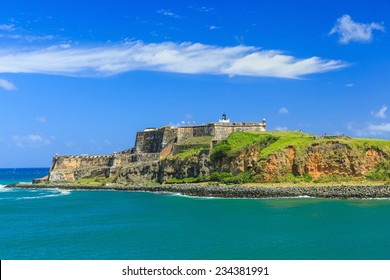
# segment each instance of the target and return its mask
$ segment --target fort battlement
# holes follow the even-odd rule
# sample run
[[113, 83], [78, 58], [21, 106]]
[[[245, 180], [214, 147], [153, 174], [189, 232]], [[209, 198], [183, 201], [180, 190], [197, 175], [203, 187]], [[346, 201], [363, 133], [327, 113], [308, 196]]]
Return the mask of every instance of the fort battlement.
[[141, 132], [137, 133], [135, 148], [135, 154], [150, 153], [162, 153], [165, 149], [165, 155], [167, 149], [171, 150], [173, 146], [191, 138], [208, 136], [212, 136], [214, 142], [223, 140], [228, 138], [229, 135], [233, 132], [264, 132], [267, 124], [264, 118], [262, 122], [231, 122], [226, 120], [226, 116], [223, 116], [222, 120], [203, 125], [195, 125], [183, 126], [175, 128], [169, 126], [161, 128], [148, 128]]
[[200, 137], [207, 138], [211, 149], [211, 145], [228, 138], [231, 133], [236, 131], [245, 132], [260, 132], [265, 131], [266, 123], [264, 119], [261, 123], [253, 122], [230, 122], [224, 114], [219, 122], [214, 122], [203, 125], [193, 125], [177, 127], [167, 126], [160, 128], [148, 128], [143, 131], [137, 132], [136, 138], [135, 147], [121, 152], [107, 155], [56, 155], [53, 159], [52, 165], [50, 170], [49, 181], [74, 181], [83, 176], [96, 175], [104, 175], [108, 177], [120, 167], [128, 166], [142, 162], [154, 162], [172, 154], [180, 153], [184, 148], [190, 146], [208, 148], [208, 143], [196, 144], [188, 144], [187, 142], [194, 138]]

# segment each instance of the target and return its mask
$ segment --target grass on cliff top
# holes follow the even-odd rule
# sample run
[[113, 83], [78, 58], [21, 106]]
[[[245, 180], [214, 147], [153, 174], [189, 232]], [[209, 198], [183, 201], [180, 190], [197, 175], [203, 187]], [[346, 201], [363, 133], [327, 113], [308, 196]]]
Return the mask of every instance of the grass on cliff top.
[[388, 154], [390, 153], [390, 141], [381, 139], [366, 139], [354, 138], [346, 139], [341, 137], [339, 138], [315, 138], [315, 135], [301, 132], [269, 132], [273, 135], [280, 138], [275, 142], [261, 151], [260, 158], [266, 159], [270, 154], [281, 151], [287, 147], [291, 146], [295, 148], [296, 152], [299, 153], [303, 152], [310, 146], [316, 143], [320, 144], [323, 143], [336, 142], [347, 145], [351, 148], [363, 151], [363, 152], [369, 149], [380, 150]]
[[294, 133], [290, 135], [289, 135], [285, 133], [278, 135], [278, 140], [273, 143], [269, 146], [261, 150], [260, 154], [260, 158], [266, 159], [264, 158], [266, 158], [271, 154], [281, 151], [287, 147], [291, 146], [295, 148], [297, 152], [300, 152], [304, 150], [312, 144], [315, 143], [314, 136], [309, 136], [308, 134], [302, 133], [296, 134], [298, 133]]
[[76, 181], [76, 182], [78, 185], [87, 186], [104, 186], [109, 183], [111, 183], [111, 179], [104, 176], [93, 176], [95, 177], [83, 178], [82, 178]]
[[255, 133], [245, 132], [235, 132], [230, 135], [226, 141], [223, 141], [217, 144], [212, 151], [211, 155], [213, 159], [219, 159], [229, 157], [234, 157], [239, 152], [243, 150], [247, 147], [254, 144], [260, 144], [260, 148], [261, 150], [259, 158], [262, 159], [266, 159], [271, 154], [279, 152], [283, 152], [285, 148], [292, 146], [296, 150], [297, 154], [302, 154], [309, 147], [315, 143], [319, 143], [336, 142], [347, 145], [350, 147], [364, 152], [369, 149], [380, 150], [388, 154], [390, 153], [390, 140], [372, 139], [367, 139], [353, 138], [349, 139], [339, 138], [315, 138], [315, 135], [303, 132], [295, 131], [275, 131], [273, 132], [259, 132]]
[[386, 153], [386, 154], [390, 154], [390, 140], [379, 139], [363, 138], [353, 138], [347, 140], [343, 139], [339, 140], [340, 143], [344, 143], [349, 145], [352, 148], [356, 148], [364, 151], [369, 149], [380, 150]]
[[211, 157], [216, 160], [226, 157], [233, 157], [246, 148], [252, 145], [258, 145], [261, 149], [264, 156], [290, 145], [302, 145], [313, 139], [313, 135], [302, 132], [291, 132], [277, 131], [275, 132], [235, 132], [231, 134], [228, 139], [217, 144], [212, 151]]
[[200, 153], [205, 149], [203, 148], [194, 148], [196, 149], [192, 149], [186, 150], [178, 154], [169, 156], [168, 158], [173, 159], [187, 160], [193, 158], [197, 158]]

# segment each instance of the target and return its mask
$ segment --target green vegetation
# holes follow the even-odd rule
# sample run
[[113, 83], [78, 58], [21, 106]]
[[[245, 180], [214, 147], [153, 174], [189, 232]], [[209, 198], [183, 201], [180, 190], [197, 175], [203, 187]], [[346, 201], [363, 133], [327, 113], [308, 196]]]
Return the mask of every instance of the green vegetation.
[[219, 160], [225, 158], [232, 158], [249, 146], [252, 145], [257, 145], [261, 150], [260, 159], [266, 159], [271, 154], [278, 152], [283, 152], [286, 147], [293, 147], [298, 155], [304, 153], [308, 148], [314, 144], [319, 144], [336, 142], [350, 148], [356, 148], [357, 150], [366, 151], [370, 149], [386, 153], [386, 154], [390, 153], [390, 143], [388, 140], [374, 139], [364, 139], [354, 138], [346, 139], [342, 137], [338, 138], [316, 137], [315, 135], [302, 132], [263, 132], [257, 133], [239, 132], [235, 132], [230, 135], [228, 139], [217, 144], [211, 151], [211, 160]]
[[210, 181], [210, 177], [208, 176], [202, 177], [204, 176], [199, 176], [201, 177], [191, 177], [179, 179], [177, 178], [172, 178], [165, 181], [165, 183], [170, 184], [177, 184], [190, 183], [194, 183], [209, 182]]
[[262, 159], [266, 159], [271, 154], [277, 152], [283, 151], [287, 147], [294, 147], [294, 148], [298, 154], [304, 151], [308, 147], [315, 142], [314, 137], [309, 135], [305, 133], [300, 133], [292, 132], [288, 134], [284, 133], [274, 133], [273, 137], [278, 137], [276, 141], [267, 147], [261, 150], [260, 157]]
[[278, 137], [267, 133], [257, 133], [237, 132], [233, 132], [228, 138], [228, 139], [219, 143], [212, 149], [210, 157], [214, 161], [219, 161], [225, 159], [234, 158], [238, 153], [242, 151], [246, 148], [252, 145], [256, 145], [258, 149], [263, 149], [278, 140]]
[[211, 181], [222, 182], [227, 179], [231, 178], [234, 176], [231, 173], [227, 172], [213, 172], [210, 177], [210, 179]]
[[241, 184], [255, 182], [255, 180], [252, 176], [250, 172], [249, 171], [247, 172], [243, 172], [236, 175], [235, 176], [230, 173], [226, 172], [213, 172], [210, 177], [210, 180], [214, 182], [219, 182], [227, 184]]
[[366, 151], [370, 149], [372, 149], [377, 151], [381, 151], [387, 154], [390, 154], [390, 140], [374, 139], [357, 138], [353, 138], [351, 139], [345, 140], [343, 139], [338, 142], [343, 143], [344, 143], [349, 145], [351, 148], [355, 148], [362, 151]]
[[170, 156], [170, 158], [177, 159], [185, 160], [197, 157], [202, 151], [207, 150], [210, 148], [211, 142], [213, 138], [213, 136], [204, 136], [200, 137], [195, 137], [187, 139], [183, 141], [182, 141], [176, 145], [175, 150], [177, 154], [173, 156]]
[[310, 174], [306, 174], [303, 176], [295, 176], [291, 173], [289, 173], [287, 174], [281, 178], [275, 178], [274, 182], [277, 183], [296, 183], [311, 182], [313, 179], [311, 175]]
[[112, 182], [111, 179], [106, 177], [102, 175], [103, 176], [98, 176], [86, 178], [82, 178], [77, 180], [76, 182], [78, 185], [87, 186], [104, 186]]
[[173, 159], [188, 160], [194, 158], [195, 158], [205, 149], [203, 148], [194, 148], [196, 149], [191, 149], [185, 150], [182, 152], [173, 156], [169, 156], [169, 158]]
[[389, 159], [387, 160], [382, 162], [377, 165], [373, 171], [366, 175], [366, 178], [370, 180], [377, 181], [386, 181], [390, 182], [390, 161]]
[[[308, 151], [325, 151], [330, 159], [338, 160], [340, 156], [339, 149], [348, 149], [352, 155], [358, 159], [365, 157], [365, 152], [372, 149], [382, 155], [390, 155], [390, 141], [377, 139], [365, 139], [351, 138], [343, 136], [337, 137], [317, 136], [302, 132], [267, 132], [257, 133], [235, 132], [228, 137], [228, 139], [217, 144], [211, 151], [211, 161], [229, 163], [239, 154], [252, 147], [260, 151], [257, 167], [261, 167], [266, 162], [271, 154], [287, 153], [289, 147], [293, 148], [295, 152], [295, 164], [302, 164], [307, 156]], [[275, 174], [274, 183], [299, 183], [310, 182], [317, 183], [340, 182], [351, 182], [365, 179], [361, 177], [356, 177], [336, 175], [328, 175], [315, 180], [308, 174], [301, 176], [295, 176], [291, 172], [282, 177], [278, 174]], [[211, 175], [211, 180], [224, 183], [239, 183], [262, 182], [262, 174], [256, 174], [252, 170], [235, 176], [230, 173], [222, 172], [216, 172]], [[366, 175], [366, 180], [390, 182], [390, 164], [388, 159], [384, 162], [378, 164], [374, 171]]]

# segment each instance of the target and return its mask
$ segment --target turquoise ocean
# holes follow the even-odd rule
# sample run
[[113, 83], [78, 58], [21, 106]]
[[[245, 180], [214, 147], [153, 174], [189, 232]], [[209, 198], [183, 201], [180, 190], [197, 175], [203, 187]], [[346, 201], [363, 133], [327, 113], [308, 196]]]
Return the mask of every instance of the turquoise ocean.
[[278, 260], [355, 259], [390, 259], [390, 200], [333, 200], [308, 198], [258, 199], [232, 199], [187, 197], [175, 194], [161, 194], [142, 192], [96, 191], [73, 191], [53, 189], [45, 190], [7, 189], [4, 185], [23, 181], [27, 182], [47, 174], [48, 168], [40, 169], [0, 169], [0, 259], [73, 259], [77, 260], [88, 259], [114, 260], [123, 259], [135, 260], [140, 259], [191, 260], [206, 259], [274, 259]]

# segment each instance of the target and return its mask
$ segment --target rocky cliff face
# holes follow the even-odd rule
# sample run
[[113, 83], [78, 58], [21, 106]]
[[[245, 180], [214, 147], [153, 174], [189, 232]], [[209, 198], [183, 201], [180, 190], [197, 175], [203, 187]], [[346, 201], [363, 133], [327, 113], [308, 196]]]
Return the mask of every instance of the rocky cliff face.
[[328, 142], [321, 144], [315, 144], [311, 146], [298, 157], [296, 151], [293, 147], [286, 148], [284, 152], [279, 152], [271, 155], [257, 167], [257, 172], [263, 175], [263, 181], [270, 182], [276, 178], [280, 178], [290, 173], [296, 176], [303, 176], [308, 174], [314, 179], [318, 179], [330, 175], [345, 177], [361, 177], [374, 170], [375, 166], [381, 162], [385, 161], [388, 157], [384, 152], [371, 149], [364, 151], [360, 151], [352, 148], [347, 145], [341, 144], [337, 142]]
[[121, 184], [146, 184], [150, 182], [156, 182], [161, 183], [173, 178], [181, 179], [190, 177], [209, 176], [211, 172], [210, 161], [207, 153], [202, 152], [191, 156], [182, 158], [180, 157], [168, 157], [159, 161], [130, 164], [118, 169], [114, 175], [113, 173], [113, 182]]

